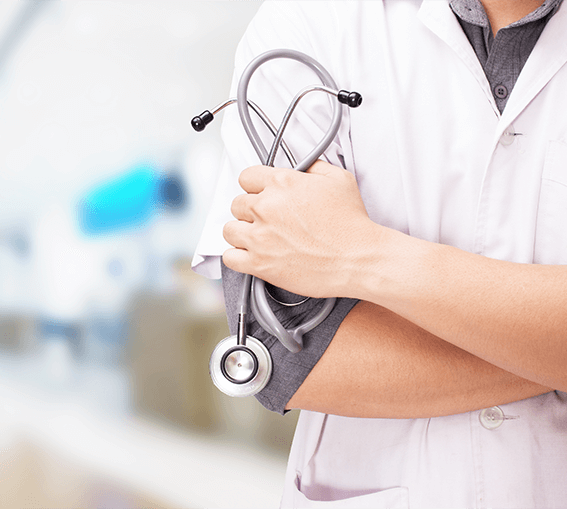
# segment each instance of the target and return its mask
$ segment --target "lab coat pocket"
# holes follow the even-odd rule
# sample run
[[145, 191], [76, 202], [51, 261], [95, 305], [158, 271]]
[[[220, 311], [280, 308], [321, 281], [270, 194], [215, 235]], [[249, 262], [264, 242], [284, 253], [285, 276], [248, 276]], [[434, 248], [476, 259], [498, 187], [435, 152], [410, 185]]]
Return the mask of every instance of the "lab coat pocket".
[[562, 141], [551, 141], [548, 147], [542, 177], [536, 227], [534, 253], [534, 263], [543, 264], [567, 264], [567, 143]]
[[302, 493], [298, 487], [299, 482], [294, 483], [293, 509], [405, 509], [409, 508], [409, 497], [408, 488], [404, 487], [395, 487], [388, 489], [362, 495], [331, 501], [312, 500]]

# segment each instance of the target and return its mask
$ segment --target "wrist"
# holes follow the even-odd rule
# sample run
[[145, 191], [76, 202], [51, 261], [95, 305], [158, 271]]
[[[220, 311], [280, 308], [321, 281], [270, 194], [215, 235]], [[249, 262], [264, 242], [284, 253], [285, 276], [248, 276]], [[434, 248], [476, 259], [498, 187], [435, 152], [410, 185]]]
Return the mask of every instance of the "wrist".
[[358, 244], [353, 246], [348, 268], [346, 272], [349, 276], [345, 292], [346, 296], [371, 302], [393, 310], [408, 306], [415, 297], [423, 293], [423, 289], [436, 264], [438, 245], [409, 236], [396, 230], [381, 226], [369, 220], [370, 224], [365, 226]]

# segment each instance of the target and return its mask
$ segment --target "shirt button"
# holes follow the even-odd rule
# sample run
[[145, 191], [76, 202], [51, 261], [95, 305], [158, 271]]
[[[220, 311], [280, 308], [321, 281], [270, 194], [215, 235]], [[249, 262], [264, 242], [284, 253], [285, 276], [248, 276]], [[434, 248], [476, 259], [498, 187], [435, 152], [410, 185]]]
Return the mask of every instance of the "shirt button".
[[485, 429], [489, 430], [493, 430], [501, 426], [501, 425], [504, 420], [504, 414], [498, 405], [490, 408], [482, 410], [480, 413], [479, 418], [481, 424]]
[[499, 141], [502, 145], [507, 146], [511, 145], [515, 140], [516, 135], [514, 126], [510, 125], [505, 131], [502, 135]]
[[504, 99], [508, 96], [508, 92], [507, 88], [503, 85], [497, 85], [494, 89], [494, 93], [496, 97], [500, 99]]

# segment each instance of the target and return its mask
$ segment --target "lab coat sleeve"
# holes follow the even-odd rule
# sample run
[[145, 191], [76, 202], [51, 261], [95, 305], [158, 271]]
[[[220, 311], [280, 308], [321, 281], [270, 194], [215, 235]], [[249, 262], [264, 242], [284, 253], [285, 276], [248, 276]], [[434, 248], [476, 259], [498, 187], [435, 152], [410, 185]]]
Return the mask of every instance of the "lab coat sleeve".
[[[237, 183], [239, 173], [246, 167], [260, 163], [241, 127], [236, 108], [226, 109], [222, 130], [225, 152], [221, 174], [210, 213], [193, 261], [194, 270], [209, 277], [218, 278], [222, 275], [228, 321], [231, 334], [235, 333], [237, 320], [236, 303], [243, 276], [227, 268], [221, 261], [221, 255], [229, 246], [222, 237], [222, 228], [227, 221], [231, 220], [230, 205], [234, 197], [242, 192]], [[320, 51], [311, 43], [309, 25], [316, 16], [305, 2], [269, 2], [264, 4], [248, 29], [237, 50], [231, 96], [235, 97], [238, 80], [245, 66], [256, 56], [270, 49], [285, 48], [295, 49], [311, 55], [322, 63], [339, 83], [338, 71], [333, 66], [332, 51]], [[266, 333], [254, 319], [249, 325], [248, 333], [260, 340], [267, 346], [274, 362], [273, 374], [268, 384], [256, 397], [267, 409], [283, 414], [287, 403], [323, 354], [341, 323], [357, 301], [349, 299], [338, 299], [334, 309], [324, 322], [304, 336], [304, 349], [293, 355], [274, 337]], [[251, 81], [249, 95], [277, 125], [291, 100], [299, 90], [318, 81], [312, 70], [301, 64], [287, 60], [278, 60], [266, 64], [260, 68]], [[323, 136], [330, 122], [332, 110], [329, 97], [325, 94], [312, 94], [301, 102], [286, 131], [286, 139], [297, 160], [301, 160]], [[285, 327], [291, 327], [313, 315], [322, 304], [321, 300], [311, 299], [301, 305], [292, 308], [272, 303], [275, 314]], [[324, 155], [328, 162], [353, 171], [353, 159], [338, 133], [338, 137]], [[342, 139], [348, 140], [348, 111], [345, 111], [341, 127]], [[265, 144], [268, 148], [272, 137], [259, 123], [256, 128], [264, 135]], [[290, 295], [282, 290], [274, 289], [282, 301], [289, 301]], [[275, 165], [289, 166], [281, 154]]]
[[[311, 55], [323, 64], [343, 89], [351, 85], [343, 83], [345, 74], [343, 69], [337, 66], [334, 48], [312, 41], [309, 25], [323, 14], [330, 18], [321, 22], [329, 27], [329, 43], [333, 40], [330, 36], [333, 31], [333, 16], [323, 8], [327, 3], [321, 1], [321, 9], [309, 2], [266, 2], [252, 21], [237, 49], [230, 97], [235, 97], [238, 81], [244, 69], [253, 58], [270, 49], [283, 48], [295, 49]], [[235, 106], [225, 109], [221, 135], [225, 149], [221, 171], [210, 211], [194, 255], [192, 266], [196, 272], [210, 278], [221, 278], [220, 257], [229, 246], [222, 237], [222, 227], [233, 218], [230, 212], [230, 205], [235, 196], [243, 192], [237, 184], [239, 173], [247, 167], [261, 163], [242, 129]], [[258, 104], [273, 122], [278, 125], [292, 98], [304, 87], [319, 82], [312, 70], [298, 62], [280, 59], [266, 63], [254, 75], [249, 86], [249, 98]], [[326, 93], [310, 94], [301, 101], [286, 130], [285, 138], [298, 161], [308, 154], [323, 136], [331, 120], [331, 99]], [[339, 135], [326, 152], [324, 158], [329, 162], [354, 172], [354, 162], [349, 141], [349, 108], [343, 108], [343, 118]], [[273, 137], [259, 121], [256, 126], [264, 141], [268, 148]], [[281, 150], [276, 159], [276, 166], [290, 166]]]

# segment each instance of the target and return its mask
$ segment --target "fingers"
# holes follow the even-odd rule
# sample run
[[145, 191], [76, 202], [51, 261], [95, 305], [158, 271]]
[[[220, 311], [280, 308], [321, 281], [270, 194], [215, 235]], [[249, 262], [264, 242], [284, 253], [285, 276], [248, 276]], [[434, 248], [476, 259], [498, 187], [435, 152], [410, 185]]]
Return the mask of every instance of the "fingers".
[[231, 213], [235, 218], [243, 221], [252, 222], [258, 218], [258, 204], [267, 202], [261, 199], [260, 195], [265, 196], [265, 193], [272, 193], [276, 190], [276, 194], [282, 190], [290, 193], [297, 184], [297, 179], [304, 178], [305, 175], [290, 169], [273, 168], [264, 166], [254, 166], [243, 170], [239, 178], [239, 182], [242, 188], [247, 194], [237, 196], [233, 201], [231, 207]]
[[252, 166], [242, 171], [239, 177], [239, 183], [244, 192], [256, 194], [262, 192], [271, 181], [273, 177], [274, 172], [278, 171], [277, 169], [265, 166]]
[[225, 251], [223, 255], [223, 262], [228, 268], [241, 273], [250, 273], [251, 267], [251, 256], [247, 248], [251, 237], [252, 224], [244, 221], [230, 221], [223, 227], [223, 236], [226, 241], [234, 247]]
[[254, 195], [243, 194], [236, 197], [233, 201], [231, 205], [231, 212], [233, 216], [237, 219], [241, 221], [245, 221], [250, 223], [254, 221], [253, 206], [255, 200], [258, 196]]
[[251, 231], [253, 226], [251, 223], [243, 221], [228, 221], [223, 228], [223, 237], [227, 242], [236, 248], [243, 249], [247, 249], [250, 239], [252, 235]]
[[265, 190], [268, 186], [273, 185], [280, 187], [289, 187], [299, 179], [304, 178], [304, 174], [291, 169], [283, 168], [275, 168], [264, 166], [253, 166], [242, 171], [239, 177], [239, 183], [243, 190], [250, 194], [258, 194]]
[[[273, 184], [285, 185], [290, 183], [296, 178], [300, 178], [303, 174], [290, 169], [275, 168], [264, 166], [252, 166], [242, 171], [239, 177], [239, 184], [246, 193], [253, 194], [260, 194], [268, 185]], [[326, 176], [341, 175], [346, 172], [341, 168], [332, 165], [322, 160], [318, 160], [308, 169], [306, 173]]]
[[242, 273], [246, 274], [249, 266], [249, 255], [247, 251], [242, 249], [231, 248], [225, 251], [222, 256], [223, 262], [229, 269]]

